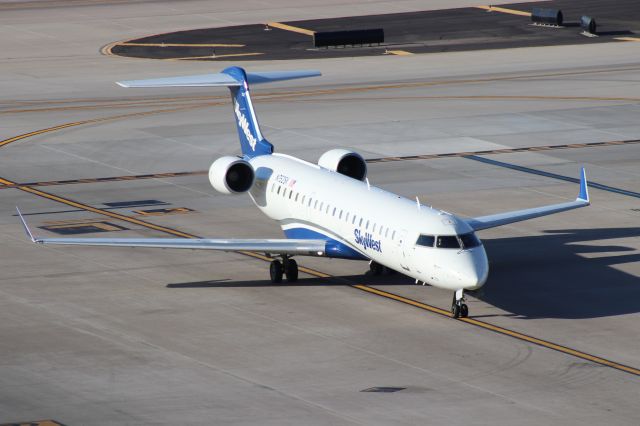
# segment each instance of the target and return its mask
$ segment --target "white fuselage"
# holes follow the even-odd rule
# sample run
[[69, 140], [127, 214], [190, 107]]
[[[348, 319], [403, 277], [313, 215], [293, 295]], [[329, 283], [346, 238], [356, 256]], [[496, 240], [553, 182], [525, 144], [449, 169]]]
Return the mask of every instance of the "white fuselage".
[[[483, 246], [449, 248], [437, 247], [440, 241], [437, 237], [454, 237], [461, 243], [459, 236], [472, 233], [472, 229], [463, 221], [448, 213], [426, 206], [343, 175], [287, 155], [275, 154], [253, 157], [250, 162], [256, 172], [256, 181], [250, 193], [254, 202], [269, 217], [278, 221], [287, 236], [293, 238], [327, 239], [331, 241], [323, 255], [356, 259], [369, 259], [418, 280], [438, 287], [455, 290], [464, 289], [477, 289], [483, 285], [488, 275], [488, 262]], [[439, 242], [430, 246], [416, 243], [421, 235]]]

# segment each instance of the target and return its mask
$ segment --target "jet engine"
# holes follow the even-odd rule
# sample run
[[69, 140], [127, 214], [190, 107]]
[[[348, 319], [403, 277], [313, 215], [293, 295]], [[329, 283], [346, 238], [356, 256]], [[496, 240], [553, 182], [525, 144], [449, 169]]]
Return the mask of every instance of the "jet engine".
[[251, 165], [246, 161], [238, 157], [224, 156], [214, 161], [209, 170], [209, 179], [212, 186], [221, 193], [230, 194], [247, 192], [252, 187], [255, 177], [255, 173]]
[[318, 161], [319, 166], [350, 177], [357, 180], [364, 181], [367, 175], [367, 166], [363, 157], [357, 153], [343, 149], [335, 149], [325, 152]]

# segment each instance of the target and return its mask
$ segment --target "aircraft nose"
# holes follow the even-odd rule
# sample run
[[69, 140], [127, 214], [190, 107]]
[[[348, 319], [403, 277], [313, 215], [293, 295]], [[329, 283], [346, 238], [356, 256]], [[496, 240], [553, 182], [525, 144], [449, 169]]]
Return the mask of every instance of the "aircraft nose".
[[460, 262], [454, 270], [453, 268], [450, 272], [459, 287], [469, 290], [474, 290], [483, 286], [487, 279], [489, 270], [487, 257], [483, 247], [478, 247], [480, 248], [466, 254], [468, 257], [465, 262]]
[[481, 249], [472, 253], [472, 261], [473, 265], [472, 268], [472, 272], [469, 276], [469, 285], [468, 289], [478, 289], [484, 285], [488, 277], [489, 268], [488, 265], [488, 261], [484, 247], [478, 247]]
[[474, 290], [480, 288], [486, 281], [488, 273], [487, 274], [486, 268], [474, 268], [461, 274], [460, 279], [463, 288], [470, 290]]

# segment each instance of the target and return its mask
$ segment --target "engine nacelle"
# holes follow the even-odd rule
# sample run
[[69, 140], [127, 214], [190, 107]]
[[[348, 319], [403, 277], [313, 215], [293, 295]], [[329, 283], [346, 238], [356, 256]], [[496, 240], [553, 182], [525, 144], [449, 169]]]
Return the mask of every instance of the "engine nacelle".
[[252, 187], [255, 177], [255, 173], [251, 165], [246, 161], [238, 157], [224, 156], [214, 161], [209, 170], [209, 179], [212, 186], [218, 191], [226, 194], [241, 193], [246, 192]]
[[324, 153], [318, 161], [318, 165], [322, 167], [350, 177], [357, 180], [364, 181], [367, 175], [367, 166], [363, 157], [355, 152], [342, 149], [334, 149]]

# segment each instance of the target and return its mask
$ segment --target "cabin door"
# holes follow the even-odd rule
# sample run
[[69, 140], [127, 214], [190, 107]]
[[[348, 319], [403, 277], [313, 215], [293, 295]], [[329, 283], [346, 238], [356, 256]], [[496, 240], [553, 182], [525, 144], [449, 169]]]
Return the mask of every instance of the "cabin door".
[[407, 241], [407, 230], [400, 230], [400, 237], [398, 242], [399, 256], [399, 260], [400, 266], [403, 270], [407, 271], [411, 271], [409, 266], [410, 260], [410, 256], [409, 249]]

